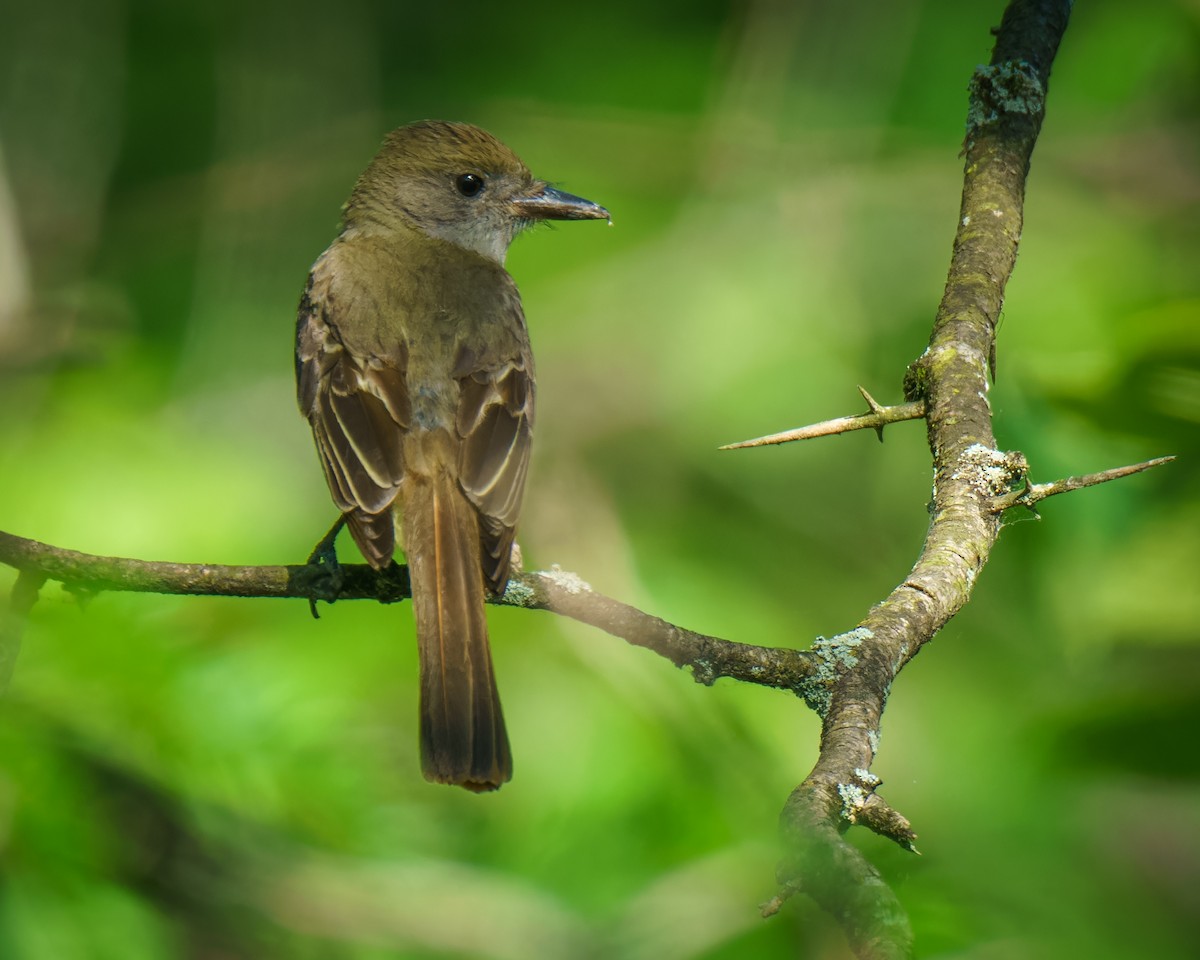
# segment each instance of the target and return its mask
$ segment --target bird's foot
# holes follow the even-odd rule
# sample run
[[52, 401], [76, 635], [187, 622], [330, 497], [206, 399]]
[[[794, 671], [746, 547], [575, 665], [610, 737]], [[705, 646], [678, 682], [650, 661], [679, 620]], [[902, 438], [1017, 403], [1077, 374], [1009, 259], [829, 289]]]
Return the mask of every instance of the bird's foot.
[[316, 545], [308, 557], [307, 564], [312, 570], [312, 575], [309, 585], [310, 591], [308, 599], [311, 613], [315, 619], [320, 619], [316, 604], [320, 599], [331, 604], [338, 598], [345, 579], [345, 574], [338, 560], [336, 552], [336, 538], [345, 524], [345, 517], [341, 515], [331, 528]]

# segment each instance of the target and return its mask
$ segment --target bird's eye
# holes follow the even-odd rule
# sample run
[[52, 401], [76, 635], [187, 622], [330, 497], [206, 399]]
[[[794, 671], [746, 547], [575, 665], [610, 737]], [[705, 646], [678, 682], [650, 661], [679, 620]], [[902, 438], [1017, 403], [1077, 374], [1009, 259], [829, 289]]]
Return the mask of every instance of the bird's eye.
[[485, 184], [484, 178], [478, 174], [467, 173], [457, 177], [455, 183], [456, 188], [461, 195], [468, 198], [477, 196], [483, 189]]

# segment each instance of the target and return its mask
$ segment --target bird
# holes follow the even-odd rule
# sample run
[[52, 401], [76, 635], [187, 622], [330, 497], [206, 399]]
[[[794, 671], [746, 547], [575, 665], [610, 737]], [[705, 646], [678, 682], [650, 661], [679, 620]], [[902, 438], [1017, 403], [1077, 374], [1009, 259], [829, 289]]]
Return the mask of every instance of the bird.
[[313, 265], [298, 309], [295, 350], [297, 399], [312, 431], [331, 496], [361, 553], [376, 571], [389, 567], [399, 546], [408, 565], [419, 655], [419, 739], [424, 778], [478, 792], [495, 790], [512, 777], [512, 757], [493, 668], [484, 606], [487, 595], [503, 593], [510, 575], [515, 536], [528, 469], [535, 416], [535, 365], [519, 292], [504, 265], [510, 243], [525, 229], [544, 220], [612, 220], [606, 208], [537, 179], [512, 150], [479, 126], [427, 119], [394, 129], [359, 178], [343, 208], [339, 234]]

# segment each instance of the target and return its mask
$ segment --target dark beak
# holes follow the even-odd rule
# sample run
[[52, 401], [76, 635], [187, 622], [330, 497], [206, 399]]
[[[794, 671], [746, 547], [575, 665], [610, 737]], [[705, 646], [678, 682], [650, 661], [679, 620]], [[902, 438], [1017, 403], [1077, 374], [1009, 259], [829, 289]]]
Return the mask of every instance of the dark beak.
[[604, 208], [593, 202], [544, 185], [539, 191], [531, 195], [514, 199], [512, 204], [520, 218], [532, 220], [558, 220], [611, 219], [609, 212]]

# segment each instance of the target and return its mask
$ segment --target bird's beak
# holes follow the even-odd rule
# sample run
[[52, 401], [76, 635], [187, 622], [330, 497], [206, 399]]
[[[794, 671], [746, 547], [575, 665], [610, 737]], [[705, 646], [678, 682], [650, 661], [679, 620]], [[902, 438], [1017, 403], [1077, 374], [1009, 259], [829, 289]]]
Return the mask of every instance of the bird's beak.
[[515, 198], [512, 202], [517, 215], [523, 219], [536, 220], [558, 220], [611, 219], [609, 212], [603, 207], [591, 201], [558, 190], [543, 184], [540, 189], [530, 195]]

